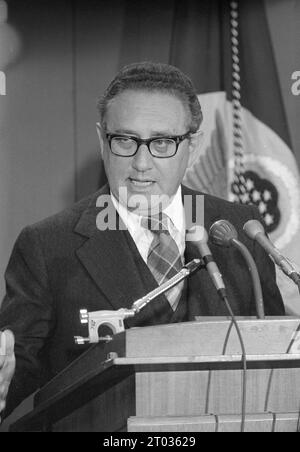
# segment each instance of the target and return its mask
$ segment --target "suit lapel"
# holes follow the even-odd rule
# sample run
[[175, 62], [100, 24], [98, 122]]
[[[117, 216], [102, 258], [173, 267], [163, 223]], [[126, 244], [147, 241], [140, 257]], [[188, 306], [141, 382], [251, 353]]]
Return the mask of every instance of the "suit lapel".
[[[130, 307], [135, 299], [145, 295], [145, 286], [138, 272], [136, 263], [128, 245], [128, 240], [132, 240], [128, 231], [108, 230], [110, 229], [100, 231], [96, 225], [97, 216], [101, 211], [103, 214], [103, 208], [96, 206], [97, 200], [100, 195], [107, 195], [107, 200], [109, 203], [109, 188], [106, 186], [94, 195], [88, 208], [82, 215], [75, 228], [74, 232], [84, 236], [88, 238], [80, 248], [76, 250], [77, 256], [101, 291], [106, 297], [115, 310], [124, 307]], [[114, 215], [117, 215], [111, 202], [109, 209], [114, 209]]]

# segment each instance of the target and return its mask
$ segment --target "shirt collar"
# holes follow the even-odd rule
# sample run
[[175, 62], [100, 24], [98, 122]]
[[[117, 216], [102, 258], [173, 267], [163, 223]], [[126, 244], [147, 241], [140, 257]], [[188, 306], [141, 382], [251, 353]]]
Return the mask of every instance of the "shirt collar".
[[180, 185], [172, 201], [166, 208], [164, 212], [171, 220], [173, 224], [178, 231], [182, 231], [185, 230], [185, 224], [184, 211], [182, 201], [182, 196], [181, 187]]
[[[185, 231], [185, 224], [184, 211], [182, 201], [182, 191], [180, 185], [177, 191], [170, 204], [165, 208], [164, 212], [170, 219], [174, 227], [180, 232]], [[111, 192], [110, 195], [115, 208], [125, 225], [129, 230], [135, 229], [140, 226], [142, 217], [136, 214], [129, 211], [125, 206], [118, 202], [118, 201]]]

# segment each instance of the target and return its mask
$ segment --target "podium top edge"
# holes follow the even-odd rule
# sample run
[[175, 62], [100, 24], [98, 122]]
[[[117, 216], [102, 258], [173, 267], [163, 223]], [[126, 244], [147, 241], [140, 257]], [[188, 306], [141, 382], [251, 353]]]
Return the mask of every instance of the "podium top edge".
[[[157, 325], [139, 326], [133, 327], [126, 330], [126, 333], [139, 329], [162, 328], [174, 328], [174, 325], [178, 326], [182, 326], [187, 325], [192, 326], [205, 323], [210, 324], [228, 324], [232, 323], [232, 319], [230, 317], [222, 316], [205, 316], [201, 317], [197, 317], [193, 320], [184, 322], [172, 323], [161, 324]], [[263, 324], [280, 323], [278, 322], [287, 323], [300, 323], [300, 316], [267, 316], [263, 319], [259, 319], [254, 316], [236, 316], [235, 318], [238, 323], [246, 324], [247, 323], [256, 323], [261, 325]], [[123, 335], [124, 333], [118, 333]]]

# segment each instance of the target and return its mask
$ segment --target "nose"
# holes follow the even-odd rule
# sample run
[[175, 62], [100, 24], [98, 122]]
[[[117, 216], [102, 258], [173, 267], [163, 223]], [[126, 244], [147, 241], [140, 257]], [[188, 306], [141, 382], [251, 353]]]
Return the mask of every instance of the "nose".
[[133, 158], [132, 167], [136, 170], [142, 172], [144, 172], [152, 168], [153, 164], [152, 156], [151, 155], [146, 145], [142, 143]]

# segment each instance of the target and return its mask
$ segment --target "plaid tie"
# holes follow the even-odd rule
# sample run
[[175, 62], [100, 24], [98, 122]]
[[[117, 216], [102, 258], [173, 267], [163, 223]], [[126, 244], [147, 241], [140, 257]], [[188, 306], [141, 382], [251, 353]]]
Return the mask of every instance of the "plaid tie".
[[[177, 274], [181, 270], [183, 266], [179, 250], [176, 243], [169, 233], [168, 226], [168, 215], [161, 213], [158, 215], [147, 218], [143, 218], [141, 223], [142, 227], [150, 230], [154, 236], [148, 253], [147, 264], [156, 280], [159, 286]], [[173, 310], [175, 311], [179, 302], [184, 283], [182, 282], [168, 290], [165, 294]]]

